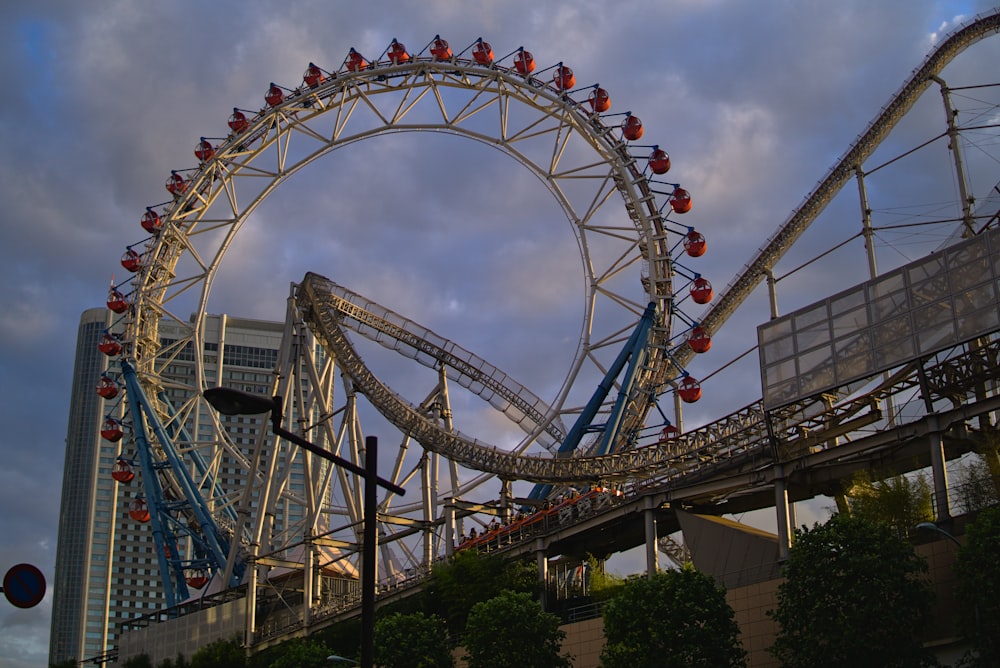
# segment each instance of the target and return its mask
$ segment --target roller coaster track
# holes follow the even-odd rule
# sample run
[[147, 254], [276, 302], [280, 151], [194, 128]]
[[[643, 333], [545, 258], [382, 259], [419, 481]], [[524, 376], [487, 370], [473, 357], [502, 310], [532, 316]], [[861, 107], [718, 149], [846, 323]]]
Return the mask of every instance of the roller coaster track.
[[[950, 62], [971, 45], [1000, 31], [1000, 7], [992, 12], [980, 16], [951, 35], [930, 54], [862, 134], [786, 221], [737, 276], [730, 283], [700, 320], [702, 326], [710, 332], [716, 332], [748, 297], [766, 274], [789, 249], [864, 162], [869, 157], [916, 102], [930, 84]], [[683, 366], [691, 359], [693, 352], [683, 346], [675, 355], [679, 364]]]
[[[495, 474], [502, 479], [549, 483], [591, 483], [642, 479], [662, 484], [714, 475], [739, 465], [765, 466], [777, 459], [789, 461], [818, 447], [832, 447], [836, 439], [883, 421], [880, 405], [889, 396], [912, 390], [921, 383], [920, 373], [931, 399], [960, 400], [1000, 372], [1000, 342], [994, 340], [980, 347], [963, 348], [949, 358], [921, 369], [911, 365], [865, 395], [832, 407], [821, 406], [816, 399], [790, 405], [769, 414], [758, 401], [715, 422], [672, 439], [603, 456], [556, 457], [518, 454], [498, 449], [457, 432], [446, 431], [385, 385], [367, 368], [344, 332], [343, 321], [351, 305], [336, 292], [340, 287], [321, 276], [309, 272], [295, 293], [299, 312], [330, 355], [336, 358], [342, 371], [391, 423], [429, 449], [472, 469]], [[368, 323], [383, 328], [367, 316], [363, 316]]]

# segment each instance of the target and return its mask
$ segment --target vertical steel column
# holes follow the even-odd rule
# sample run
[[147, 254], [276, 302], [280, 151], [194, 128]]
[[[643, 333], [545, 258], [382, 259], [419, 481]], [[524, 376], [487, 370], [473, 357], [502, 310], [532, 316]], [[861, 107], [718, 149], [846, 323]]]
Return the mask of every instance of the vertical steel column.
[[656, 574], [658, 567], [657, 540], [657, 528], [654, 508], [648, 507], [652, 500], [647, 497], [646, 502], [647, 506], [643, 512], [645, 539], [646, 567], [647, 576], [651, 577]]
[[959, 141], [961, 135], [955, 122], [958, 112], [953, 108], [950, 98], [950, 90], [942, 79], [936, 76], [928, 77], [939, 84], [945, 108], [948, 128], [949, 146], [953, 156], [960, 195], [962, 203], [963, 221], [964, 228], [962, 238], [969, 238], [975, 235], [972, 207], [973, 199], [969, 194]]
[[374, 627], [377, 557], [377, 491], [378, 487], [377, 476], [377, 437], [368, 435], [365, 439], [365, 457], [363, 533], [364, 537], [362, 549], [362, 630], [360, 663], [363, 668], [372, 668], [374, 664]]

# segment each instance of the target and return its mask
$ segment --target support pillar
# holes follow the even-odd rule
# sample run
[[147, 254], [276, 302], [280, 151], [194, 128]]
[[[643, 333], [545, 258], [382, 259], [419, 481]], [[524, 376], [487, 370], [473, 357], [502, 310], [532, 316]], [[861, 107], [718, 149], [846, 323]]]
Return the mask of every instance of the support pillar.
[[547, 595], [548, 569], [547, 556], [543, 540], [540, 538], [536, 539], [535, 548], [536, 560], [538, 572], [538, 578], [541, 585], [541, 603], [543, 610], [547, 610]]
[[653, 508], [647, 508], [643, 511], [644, 519], [646, 557], [646, 568], [647, 576], [651, 577], [656, 574], [658, 569], [657, 530], [655, 511]]
[[445, 555], [448, 559], [453, 556], [455, 549], [455, 507], [451, 498], [445, 500], [444, 510], [445, 524]]
[[776, 518], [778, 541], [778, 557], [780, 563], [788, 560], [792, 534], [790, 523], [790, 517], [787, 488], [782, 465], [776, 463], [774, 485]]
[[943, 442], [940, 431], [934, 431], [929, 434], [930, 456], [933, 479], [934, 493], [935, 516], [938, 523], [947, 522], [951, 519], [946, 465], [944, 453]]

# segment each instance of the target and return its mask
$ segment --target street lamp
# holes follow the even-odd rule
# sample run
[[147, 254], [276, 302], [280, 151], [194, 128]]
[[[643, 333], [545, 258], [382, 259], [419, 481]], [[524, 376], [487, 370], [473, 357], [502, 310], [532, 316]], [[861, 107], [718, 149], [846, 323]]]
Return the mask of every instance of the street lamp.
[[944, 536], [956, 544], [959, 548], [963, 547], [961, 543], [954, 535], [931, 522], [925, 521], [917, 524], [915, 528], [918, 530], [931, 531], [936, 532]]
[[282, 400], [280, 396], [268, 397], [231, 388], [216, 387], [204, 390], [203, 397], [220, 413], [226, 415], [262, 414], [269, 412], [271, 417], [271, 431], [277, 436], [281, 437], [334, 464], [363, 477], [364, 482], [362, 573], [362, 629], [360, 665], [364, 668], [373, 668], [376, 567], [377, 494], [377, 487], [381, 486], [401, 496], [406, 493], [403, 488], [377, 475], [377, 437], [369, 436], [365, 438], [365, 466], [361, 467], [321, 447], [282, 427]]

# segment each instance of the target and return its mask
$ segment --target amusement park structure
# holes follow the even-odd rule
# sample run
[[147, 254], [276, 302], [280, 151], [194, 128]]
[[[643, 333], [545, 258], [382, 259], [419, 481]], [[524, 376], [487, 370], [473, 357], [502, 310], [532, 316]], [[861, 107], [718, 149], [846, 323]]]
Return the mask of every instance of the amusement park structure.
[[[363, 497], [366, 422], [392, 430], [388, 483], [406, 496], [384, 491], [378, 501], [378, 578], [383, 583], [412, 579], [457, 549], [516, 549], [532, 541], [548, 550], [581, 551], [542, 537], [574, 518], [587, 521], [607, 509], [636, 504], [647, 549], [658, 542], [656, 514], [673, 507], [775, 507], [782, 549], [789, 541], [788, 500], [827, 492], [846, 472], [902, 453], [933, 468], [940, 516], [948, 516], [945, 452], [968, 451], [969, 421], [1000, 407], [990, 384], [999, 323], [987, 316], [929, 344], [919, 336], [920, 320], [908, 311], [913, 353], [861, 367], [836, 364], [857, 349], [874, 350], [873, 338], [837, 339], [827, 359], [837, 372], [827, 378], [822, 365], [808, 368], [792, 316], [790, 354], [775, 353], [784, 321], [760, 330], [764, 399], [697, 429], [683, 430], [682, 407], [702, 398], [702, 385], [686, 369], [694, 355], [708, 352], [718, 331], [852, 176], [864, 201], [865, 162], [928, 87], [937, 82], [951, 110], [941, 70], [968, 46], [1000, 30], [1000, 11], [979, 17], [942, 42], [788, 220], [719, 296], [695, 265], [708, 248], [704, 234], [677, 220], [692, 210], [692, 194], [670, 178], [670, 158], [635, 113], [613, 112], [610, 91], [598, 84], [577, 85], [575, 73], [562, 62], [540, 70], [523, 46], [499, 57], [482, 38], [457, 53], [439, 35], [414, 54], [395, 39], [375, 58], [353, 49], [330, 71], [311, 62], [294, 88], [270, 83], [259, 110], [233, 109], [224, 138], [199, 138], [193, 152], [198, 166], [169, 172], [166, 202], [148, 206], [139, 223], [149, 236], [127, 247], [120, 263], [132, 277], [111, 285], [107, 305], [116, 318], [99, 347], [118, 364], [96, 382], [107, 407], [102, 436], [122, 446], [113, 479], [136, 488], [129, 516], [149, 525], [168, 611], [210, 592], [242, 591], [246, 646], [259, 645], [274, 591], [293, 582], [298, 596], [288, 627], [303, 628], [353, 603], [365, 540]], [[283, 424], [268, 434], [263, 420], [252, 422], [254, 443], [236, 441], [233, 418], [218, 415], [204, 393], [222, 385], [223, 346], [207, 347], [205, 330], [215, 272], [254, 212], [282, 183], [320, 158], [363, 140], [403, 132], [435, 132], [459, 136], [497, 149], [533, 174], [555, 199], [573, 231], [584, 279], [580, 333], [566, 372], [551, 397], [534, 392], [483, 357], [324, 276], [310, 271], [288, 291], [281, 349], [268, 370]], [[962, 186], [962, 250], [942, 251], [943, 258], [960, 257], [991, 285], [1000, 250], [995, 211], [979, 214]], [[488, 404], [516, 436], [503, 445], [493, 442], [475, 421], [457, 422], [453, 404], [456, 390]], [[365, 359], [381, 357], [379, 346], [406, 360], [398, 364], [426, 384], [415, 399]], [[947, 283], [939, 298], [957, 305], [961, 273], [944, 269], [927, 280]], [[865, 309], [867, 321], [851, 320], [854, 331], [875, 331], [889, 316]], [[473, 542], [464, 540], [476, 514], [496, 518]], [[357, 468], [336, 466], [299, 445], [304, 440]], [[924, 403], [908, 421], [898, 408], [917, 392]], [[965, 183], [958, 141], [952, 144], [958, 182]], [[221, 482], [222, 469], [239, 469], [240, 485]], [[878, 286], [863, 284], [861, 302], [871, 304]], [[170, 372], [181, 361], [193, 370], [183, 381]], [[824, 306], [828, 321], [844, 314], [839, 303]], [[903, 277], [900, 294], [915, 294], [915, 283]], [[299, 508], [295, 514], [277, 512], [279, 502]], [[712, 303], [700, 318], [686, 311]], [[948, 134], [961, 131], [949, 112]], [[936, 446], [914, 445], [929, 433]], [[164, 322], [181, 336], [163, 337]]]

